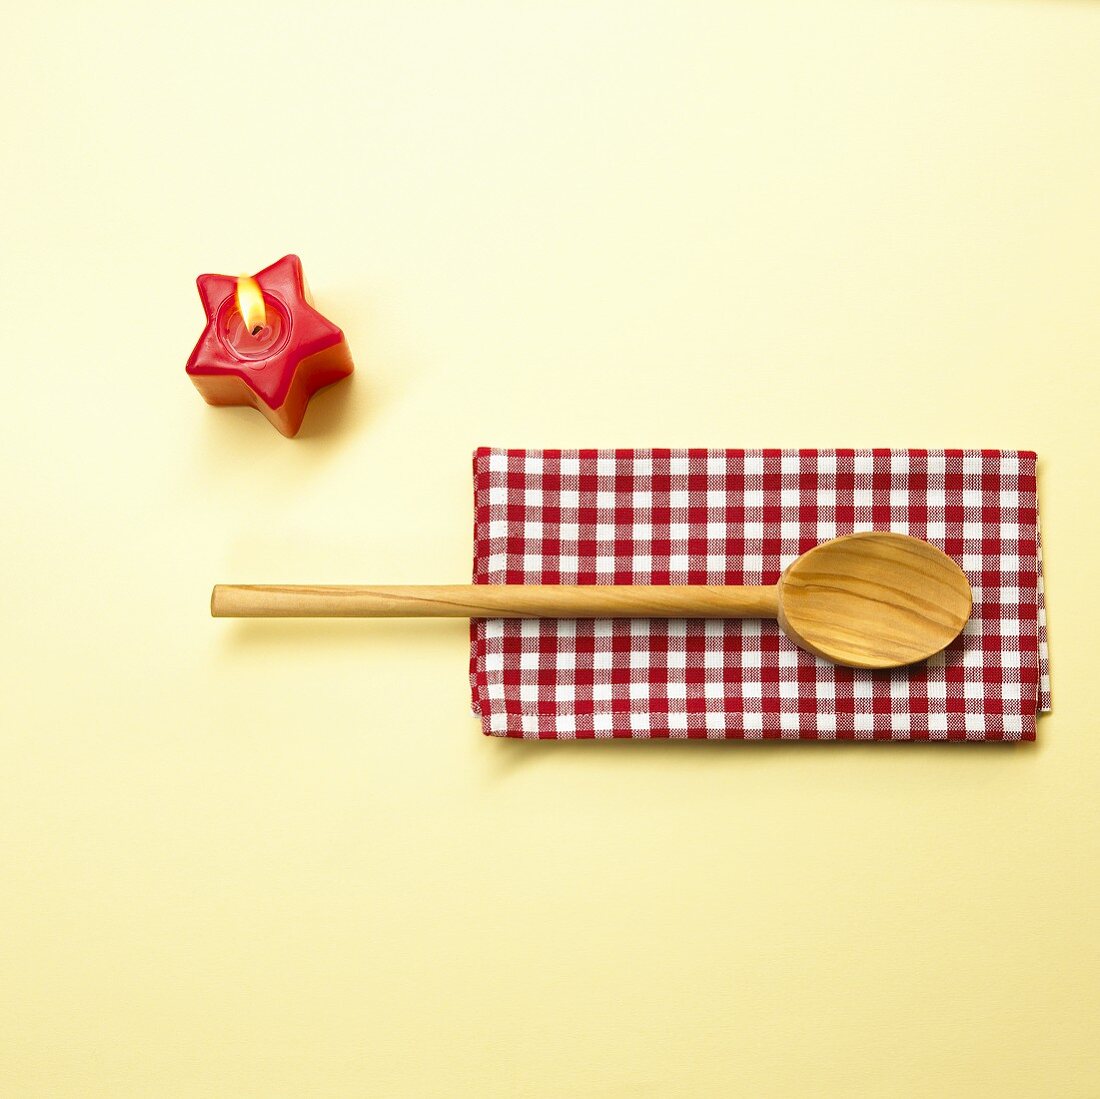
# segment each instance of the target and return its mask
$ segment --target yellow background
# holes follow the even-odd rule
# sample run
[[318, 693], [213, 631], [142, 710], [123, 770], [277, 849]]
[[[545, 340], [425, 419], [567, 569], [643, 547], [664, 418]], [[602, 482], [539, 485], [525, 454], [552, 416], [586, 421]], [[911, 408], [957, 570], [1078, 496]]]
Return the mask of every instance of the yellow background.
[[[1082, 2], [567, 4], [22, 4], [7, 2], [0, 53], [3, 573], [0, 793], [0, 1091], [6, 1096], [1094, 1096], [1100, 1093], [1100, 733], [1096, 705], [1097, 404], [1100, 322], [1100, 6]], [[974, 446], [1039, 450], [1056, 709], [1032, 747], [530, 744], [485, 740], [468, 712], [465, 623], [212, 622], [206, 604], [213, 581], [465, 581], [471, 558], [470, 452], [476, 446]], [[290, 250], [300, 254], [320, 307], [346, 330], [359, 371], [315, 401], [299, 440], [284, 440], [255, 411], [205, 407], [182, 368], [203, 323], [194, 275], [259, 269]]]

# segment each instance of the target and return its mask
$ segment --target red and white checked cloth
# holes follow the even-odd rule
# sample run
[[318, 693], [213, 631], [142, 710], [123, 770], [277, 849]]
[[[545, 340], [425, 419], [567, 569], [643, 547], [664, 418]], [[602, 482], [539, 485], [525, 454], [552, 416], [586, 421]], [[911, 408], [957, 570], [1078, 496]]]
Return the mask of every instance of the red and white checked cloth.
[[652, 737], [778, 739], [1034, 740], [1037, 714], [1051, 708], [1035, 479], [1035, 453], [950, 450], [723, 451], [707, 450], [524, 451], [481, 448], [475, 454], [475, 582], [567, 584], [773, 584], [795, 556], [825, 540], [857, 530], [889, 529], [929, 540], [961, 564], [974, 590], [974, 611], [962, 635], [945, 653], [912, 668], [875, 672], [836, 667], [801, 651], [771, 622], [731, 620], [475, 620], [471, 625], [471, 680], [474, 712], [489, 735], [535, 738]]

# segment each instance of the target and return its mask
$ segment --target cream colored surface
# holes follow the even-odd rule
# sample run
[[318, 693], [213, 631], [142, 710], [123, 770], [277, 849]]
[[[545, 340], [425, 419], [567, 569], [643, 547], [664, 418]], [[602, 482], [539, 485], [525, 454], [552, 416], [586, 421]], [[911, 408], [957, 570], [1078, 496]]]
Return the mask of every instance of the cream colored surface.
[[[1100, 5], [1078, 2], [844, 2], [726, 5], [6, 4], [0, 54], [4, 577], [0, 736], [0, 1091], [6, 1096], [1093, 1096], [1100, 1093], [1100, 725], [1096, 670], [1097, 378], [1100, 349]], [[1039, 450], [1056, 707], [1033, 747], [534, 745], [484, 740], [468, 711], [464, 622], [212, 622], [207, 603], [213, 581], [465, 581], [471, 554], [470, 451], [477, 445], [957, 445]], [[359, 373], [315, 402], [299, 440], [282, 439], [255, 411], [205, 407], [182, 368], [203, 321], [194, 275], [258, 269], [291, 249], [300, 254], [320, 307], [347, 330]]]

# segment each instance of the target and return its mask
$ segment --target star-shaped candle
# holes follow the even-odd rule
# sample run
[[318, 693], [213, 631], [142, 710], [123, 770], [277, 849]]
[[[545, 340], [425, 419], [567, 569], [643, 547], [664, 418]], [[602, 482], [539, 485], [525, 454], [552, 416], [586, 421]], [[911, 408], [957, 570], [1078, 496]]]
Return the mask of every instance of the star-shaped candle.
[[291, 437], [298, 433], [311, 395], [350, 374], [354, 366], [342, 331], [315, 310], [298, 256], [289, 254], [250, 278], [210, 274], [199, 275], [197, 284], [208, 322], [187, 364], [187, 372], [206, 401], [213, 405], [250, 405], [262, 412], [283, 435]]

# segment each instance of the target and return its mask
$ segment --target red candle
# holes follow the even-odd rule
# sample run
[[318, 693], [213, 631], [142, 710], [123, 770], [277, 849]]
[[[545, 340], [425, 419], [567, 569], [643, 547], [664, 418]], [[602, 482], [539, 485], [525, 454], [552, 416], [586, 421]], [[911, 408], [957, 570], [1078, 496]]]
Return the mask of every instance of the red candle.
[[314, 309], [299, 257], [289, 254], [250, 278], [208, 274], [200, 275], [196, 281], [208, 322], [187, 364], [187, 372], [206, 401], [213, 405], [251, 405], [263, 413], [282, 434], [291, 438], [298, 433], [311, 395], [350, 374], [354, 366], [342, 331]]

